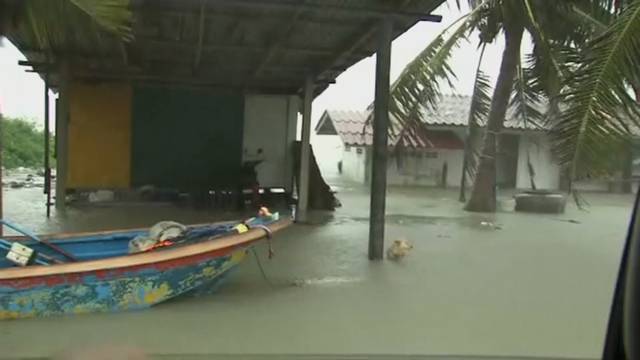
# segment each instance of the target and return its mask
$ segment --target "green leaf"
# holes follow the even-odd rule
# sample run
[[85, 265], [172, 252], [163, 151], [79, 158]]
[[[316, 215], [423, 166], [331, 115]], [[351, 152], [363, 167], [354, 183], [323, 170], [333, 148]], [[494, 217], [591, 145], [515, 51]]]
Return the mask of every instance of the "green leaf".
[[543, 96], [533, 85], [534, 79], [530, 71], [525, 71], [520, 61], [517, 66], [516, 78], [514, 80], [514, 86], [512, 96], [510, 103], [511, 117], [518, 123], [524, 126], [525, 130], [533, 127], [543, 129], [542, 123], [543, 115]]
[[465, 154], [463, 176], [467, 176], [472, 181], [475, 177], [477, 168], [481, 142], [483, 133], [482, 128], [485, 126], [490, 109], [491, 103], [491, 90], [490, 77], [481, 70], [481, 66], [487, 44], [483, 44], [481, 50], [476, 71], [475, 82], [470, 105], [468, 123], [468, 134], [465, 143]]
[[[400, 134], [409, 131], [422, 131], [421, 115], [424, 106], [435, 107], [440, 99], [441, 93], [440, 85], [443, 81], [453, 88], [453, 81], [456, 77], [449, 63], [452, 52], [459, 46], [462, 41], [466, 41], [471, 32], [477, 28], [485, 13], [496, 0], [485, 0], [469, 13], [459, 19], [437, 36], [404, 70], [396, 81], [391, 85], [390, 114], [392, 120], [389, 131], [391, 135]], [[371, 120], [371, 115], [367, 123]]]
[[132, 14], [129, 8], [129, 4], [130, 0], [68, 0], [96, 21], [100, 26], [109, 31], [117, 34], [126, 39], [131, 39], [131, 24]]
[[562, 94], [561, 101], [565, 107], [552, 130], [553, 147], [558, 160], [570, 167], [572, 180], [590, 174], [604, 174], [610, 172], [612, 161], [630, 139], [632, 129], [638, 129], [640, 112], [627, 84], [631, 81], [640, 78], [640, 69], [637, 62], [640, 56], [640, 1], [633, 1], [624, 9], [617, 20], [610, 25], [605, 33], [590, 43], [578, 62], [579, 67], [567, 82], [567, 87]]

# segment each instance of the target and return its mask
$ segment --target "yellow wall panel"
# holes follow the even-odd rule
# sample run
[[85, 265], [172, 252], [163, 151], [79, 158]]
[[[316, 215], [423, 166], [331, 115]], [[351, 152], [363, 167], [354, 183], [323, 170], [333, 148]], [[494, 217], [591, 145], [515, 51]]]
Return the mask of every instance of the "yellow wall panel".
[[88, 188], [130, 188], [131, 130], [131, 109], [132, 89], [129, 84], [104, 83], [100, 84], [86, 84], [78, 82], [73, 82], [70, 88], [70, 109], [68, 167], [68, 187], [77, 189]]

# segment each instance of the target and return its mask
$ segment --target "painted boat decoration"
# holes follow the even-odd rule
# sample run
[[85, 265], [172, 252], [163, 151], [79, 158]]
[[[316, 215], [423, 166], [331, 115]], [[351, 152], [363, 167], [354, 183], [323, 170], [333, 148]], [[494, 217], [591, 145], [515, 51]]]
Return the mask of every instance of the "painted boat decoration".
[[[237, 222], [190, 226], [187, 231], [188, 241], [147, 252], [129, 254], [129, 242], [136, 237], [147, 234], [149, 230], [135, 230], [56, 235], [40, 238], [33, 236], [29, 238], [8, 238], [9, 242], [19, 242], [41, 255], [40, 259], [52, 260], [61, 262], [64, 257], [61, 252], [78, 259], [74, 262], [69, 262], [17, 267], [3, 256], [0, 260], [0, 319], [8, 319], [102, 312], [114, 312], [144, 309], [182, 295], [201, 290], [215, 288], [228, 273], [245, 258], [250, 247], [257, 241], [290, 225], [291, 220], [267, 221], [253, 219], [247, 228], [239, 231]], [[8, 253], [0, 249], [0, 254]]]

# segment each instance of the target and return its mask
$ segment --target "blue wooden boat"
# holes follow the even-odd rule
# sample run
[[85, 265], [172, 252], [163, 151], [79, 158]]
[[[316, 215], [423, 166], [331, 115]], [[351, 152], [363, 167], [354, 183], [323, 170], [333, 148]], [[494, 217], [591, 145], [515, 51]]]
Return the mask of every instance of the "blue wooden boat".
[[[137, 236], [146, 234], [147, 230], [132, 230], [46, 236], [41, 238], [75, 257], [78, 261], [52, 264], [17, 267], [4, 258], [4, 251], [0, 265], [0, 319], [7, 319], [101, 312], [114, 312], [143, 309], [185, 294], [207, 288], [214, 288], [225, 275], [245, 258], [248, 250], [255, 242], [290, 225], [291, 220], [257, 223], [255, 219], [248, 231], [239, 233], [235, 227], [238, 223], [221, 223], [188, 227], [189, 240], [183, 243], [143, 253], [128, 254], [128, 242]], [[63, 258], [44, 244], [25, 238], [8, 238], [9, 241], [17, 241], [50, 258]]]

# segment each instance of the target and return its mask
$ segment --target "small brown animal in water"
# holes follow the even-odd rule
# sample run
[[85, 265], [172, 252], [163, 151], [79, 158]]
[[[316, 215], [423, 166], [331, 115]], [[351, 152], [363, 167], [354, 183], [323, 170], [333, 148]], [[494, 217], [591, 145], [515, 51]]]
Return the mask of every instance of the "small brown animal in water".
[[387, 255], [387, 259], [392, 260], [399, 260], [403, 258], [408, 255], [410, 251], [414, 247], [406, 240], [395, 240], [392, 244], [387, 250], [386, 255]]

